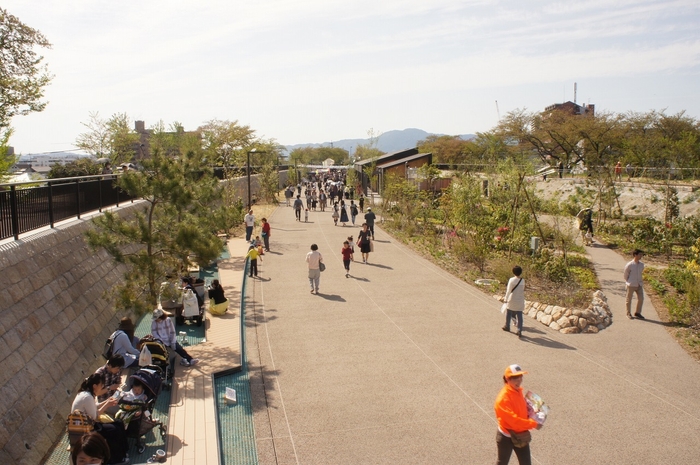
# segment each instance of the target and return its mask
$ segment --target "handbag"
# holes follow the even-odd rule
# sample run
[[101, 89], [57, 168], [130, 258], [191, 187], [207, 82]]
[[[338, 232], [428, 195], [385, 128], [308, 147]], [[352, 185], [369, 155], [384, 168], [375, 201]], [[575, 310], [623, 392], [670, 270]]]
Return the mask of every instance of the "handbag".
[[319, 262], [319, 269], [321, 272], [325, 271], [326, 267], [324, 263], [323, 262]]
[[84, 413], [78, 410], [76, 410], [69, 414], [67, 420], [67, 429], [69, 433], [79, 434], [81, 435], [93, 431], [94, 427], [94, 420]]
[[518, 448], [522, 448], [527, 446], [531, 441], [532, 437], [530, 431], [528, 430], [519, 433], [509, 430], [511, 437], [512, 442], [514, 447]]
[[370, 252], [374, 252], [374, 241], [372, 240], [370, 240]]

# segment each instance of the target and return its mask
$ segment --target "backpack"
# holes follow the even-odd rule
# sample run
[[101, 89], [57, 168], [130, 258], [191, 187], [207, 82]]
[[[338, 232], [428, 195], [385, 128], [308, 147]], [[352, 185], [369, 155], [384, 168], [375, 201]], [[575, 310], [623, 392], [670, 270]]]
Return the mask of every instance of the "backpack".
[[106, 341], [103, 348], [102, 355], [105, 359], [105, 360], [109, 360], [112, 356], [113, 355], [114, 341], [117, 335], [120, 331], [118, 330], [113, 333], [110, 336]]
[[354, 205], [352, 205], [351, 210], [351, 215], [358, 215], [358, 210], [356, 206]]

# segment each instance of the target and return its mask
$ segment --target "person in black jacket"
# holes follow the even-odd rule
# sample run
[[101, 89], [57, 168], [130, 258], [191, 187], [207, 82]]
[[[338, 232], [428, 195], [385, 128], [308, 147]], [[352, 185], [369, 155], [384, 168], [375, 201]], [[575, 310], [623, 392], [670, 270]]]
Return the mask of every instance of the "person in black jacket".
[[215, 304], [219, 304], [227, 300], [226, 299], [224, 294], [224, 290], [219, 281], [219, 280], [214, 279], [208, 291], [208, 295], [209, 299], [213, 300]]

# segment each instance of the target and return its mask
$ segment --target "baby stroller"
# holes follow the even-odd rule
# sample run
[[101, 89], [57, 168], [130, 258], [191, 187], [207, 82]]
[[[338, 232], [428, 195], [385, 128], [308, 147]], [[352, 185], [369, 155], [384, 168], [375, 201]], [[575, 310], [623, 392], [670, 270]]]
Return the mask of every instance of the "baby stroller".
[[[150, 365], [137, 370], [134, 374], [130, 376], [127, 382], [127, 389], [131, 389], [134, 380], [138, 380], [144, 387], [144, 392], [147, 396], [147, 400], [145, 404], [139, 404], [141, 407], [141, 415], [131, 421], [126, 432], [128, 437], [136, 439], [139, 454], [144, 451], [146, 446], [144, 436], [157, 426], [162, 437], [165, 437], [167, 426], [157, 419], [153, 418], [152, 413], [163, 382], [163, 372], [157, 365]], [[125, 404], [133, 404], [127, 401], [120, 401], [120, 405]]]
[[204, 317], [204, 298], [205, 294], [204, 281], [200, 279], [195, 280], [193, 277], [186, 276], [182, 278], [186, 286], [183, 290], [182, 299], [182, 306], [176, 309], [176, 325], [184, 325], [186, 320], [193, 321], [198, 326], [202, 325]]
[[145, 345], [151, 354], [151, 363], [161, 369], [163, 381], [163, 388], [167, 390], [171, 387], [173, 373], [172, 364], [170, 357], [170, 352], [167, 346], [160, 340], [149, 334], [142, 338], [141, 338], [138, 349], [142, 350]]

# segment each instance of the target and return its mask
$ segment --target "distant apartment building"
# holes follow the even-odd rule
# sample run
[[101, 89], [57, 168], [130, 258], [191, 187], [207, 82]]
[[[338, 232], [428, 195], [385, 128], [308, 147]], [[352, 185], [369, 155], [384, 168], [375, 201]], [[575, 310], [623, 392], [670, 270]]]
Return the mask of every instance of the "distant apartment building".
[[580, 115], [595, 116], [595, 104], [590, 104], [578, 105], [576, 102], [568, 101], [564, 103], [553, 104], [545, 108], [545, 112], [551, 112], [556, 110], [561, 111], [568, 113], [572, 115]]

